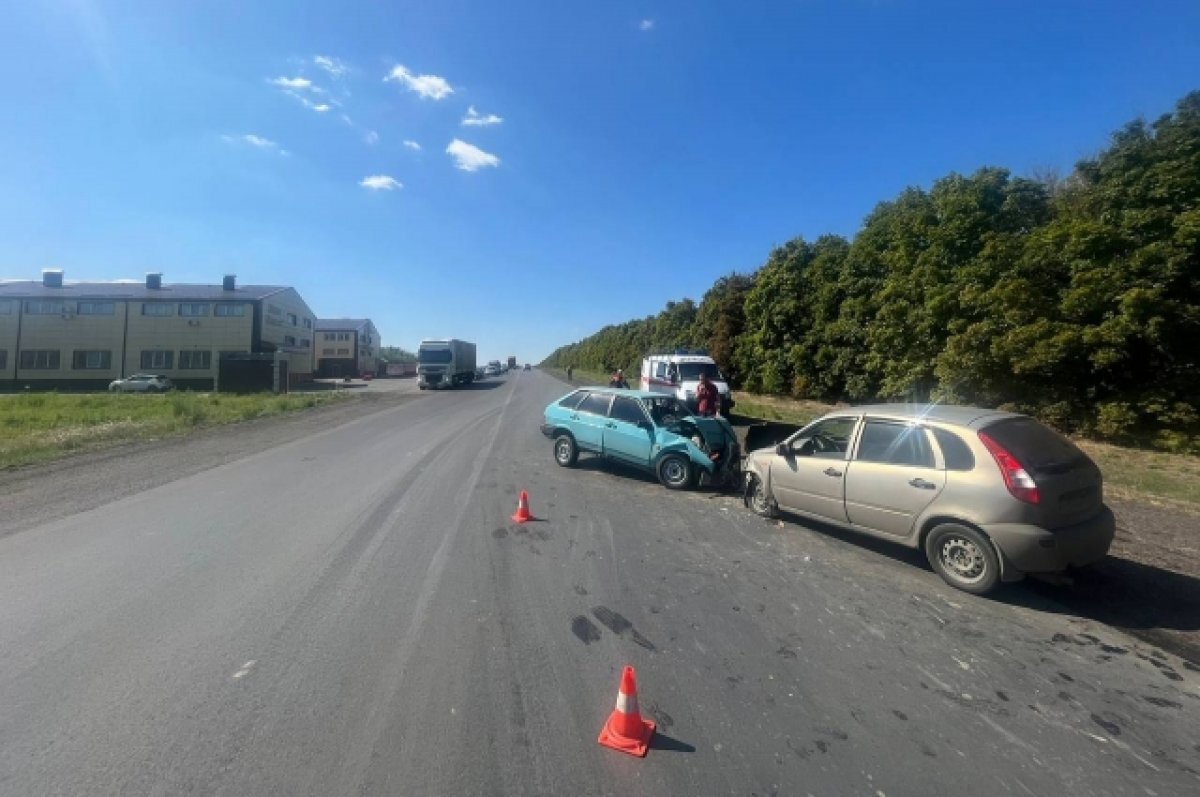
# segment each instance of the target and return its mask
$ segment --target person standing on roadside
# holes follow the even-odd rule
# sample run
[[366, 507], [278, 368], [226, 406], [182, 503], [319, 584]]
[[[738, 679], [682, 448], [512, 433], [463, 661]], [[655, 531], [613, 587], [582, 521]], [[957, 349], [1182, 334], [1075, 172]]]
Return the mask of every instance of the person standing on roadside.
[[617, 370], [610, 379], [609, 387], [615, 388], [628, 389], [629, 385], [624, 376], [622, 368]]
[[719, 392], [715, 384], [709, 381], [707, 374], [701, 372], [696, 390], [697, 414], [706, 417], [712, 417], [716, 415], [719, 404]]
[[568, 382], [572, 381], [573, 375], [573, 366], [569, 365], [566, 370], [566, 374], [567, 376]]

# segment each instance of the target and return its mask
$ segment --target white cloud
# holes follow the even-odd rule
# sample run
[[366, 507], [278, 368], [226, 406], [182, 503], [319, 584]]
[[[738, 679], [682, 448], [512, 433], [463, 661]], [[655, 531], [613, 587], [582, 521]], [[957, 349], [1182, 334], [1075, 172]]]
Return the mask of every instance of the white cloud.
[[417, 142], [413, 140], [403, 140], [403, 146], [407, 148], [411, 149], [415, 151], [419, 151], [422, 149], [421, 145]]
[[457, 169], [473, 172], [485, 167], [497, 167], [500, 163], [500, 159], [495, 155], [486, 152], [468, 143], [456, 138], [447, 147], [445, 152], [455, 158]]
[[378, 143], [379, 139], [379, 135], [376, 131], [370, 130], [365, 134], [364, 139], [366, 143], [370, 145], [374, 145]]
[[319, 104], [307, 104], [307, 107], [309, 107], [316, 112], [320, 113], [324, 113], [330, 110], [331, 106], [328, 104], [323, 103]]
[[239, 136], [223, 135], [221, 137], [224, 142], [231, 144], [245, 144], [261, 150], [275, 152], [286, 157], [290, 153], [281, 147], [277, 142], [255, 134], [244, 134]]
[[358, 185], [364, 188], [375, 191], [380, 190], [385, 190], [389, 191], [403, 188], [403, 185], [393, 177], [385, 175], [374, 175], [363, 178]]
[[445, 78], [435, 75], [415, 75], [402, 65], [396, 65], [384, 79], [384, 82], [396, 81], [400, 83], [423, 98], [429, 98], [439, 100], [453, 93], [454, 89]]
[[495, 114], [491, 114], [483, 115], [477, 112], [473, 105], [468, 108], [467, 114], [462, 120], [461, 124], [464, 126], [489, 126], [501, 124], [503, 122], [503, 118]]
[[313, 85], [311, 81], [302, 77], [296, 77], [290, 78], [281, 76], [270, 80], [271, 84], [281, 88], [295, 90], [303, 90], [312, 89]]
[[347, 65], [339, 59], [331, 56], [318, 55], [313, 58], [313, 63], [320, 68], [324, 70], [335, 79], [341, 78], [348, 70]]
[[639, 29], [644, 32], [647, 32], [653, 30], [655, 26], [655, 19], [643, 19], [639, 24]]

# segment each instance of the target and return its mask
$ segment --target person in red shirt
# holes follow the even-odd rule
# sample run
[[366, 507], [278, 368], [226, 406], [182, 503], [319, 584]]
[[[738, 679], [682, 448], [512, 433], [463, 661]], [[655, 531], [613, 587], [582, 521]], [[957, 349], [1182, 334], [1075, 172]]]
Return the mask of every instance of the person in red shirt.
[[719, 392], [716, 386], [709, 380], [707, 375], [702, 372], [699, 376], [699, 382], [696, 390], [697, 410], [697, 415], [709, 417], [716, 415], [719, 407]]

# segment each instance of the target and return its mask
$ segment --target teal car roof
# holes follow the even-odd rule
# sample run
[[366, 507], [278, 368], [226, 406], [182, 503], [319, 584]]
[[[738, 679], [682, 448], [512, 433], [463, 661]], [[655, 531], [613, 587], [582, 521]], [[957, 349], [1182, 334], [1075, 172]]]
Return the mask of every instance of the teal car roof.
[[581, 390], [639, 398], [666, 398], [671, 396], [667, 394], [650, 391], [604, 387], [579, 387], [575, 392]]

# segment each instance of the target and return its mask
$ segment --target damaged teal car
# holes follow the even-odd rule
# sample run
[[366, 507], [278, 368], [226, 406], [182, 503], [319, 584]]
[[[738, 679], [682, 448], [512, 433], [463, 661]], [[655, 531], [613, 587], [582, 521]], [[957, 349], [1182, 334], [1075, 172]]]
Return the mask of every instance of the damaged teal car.
[[561, 467], [575, 466], [581, 451], [645, 470], [655, 475], [668, 489], [688, 489], [698, 484], [725, 485], [738, 484], [740, 465], [740, 449], [732, 427], [725, 418], [695, 416], [678, 398], [660, 393], [612, 388], [581, 388], [546, 406], [541, 432], [553, 441], [553, 457]]

